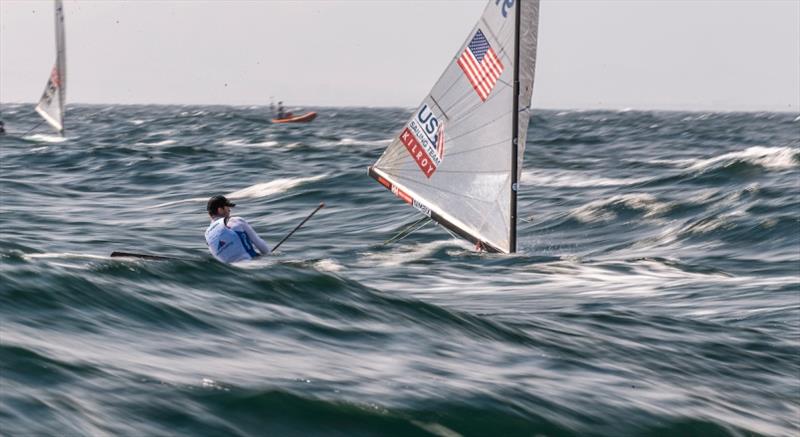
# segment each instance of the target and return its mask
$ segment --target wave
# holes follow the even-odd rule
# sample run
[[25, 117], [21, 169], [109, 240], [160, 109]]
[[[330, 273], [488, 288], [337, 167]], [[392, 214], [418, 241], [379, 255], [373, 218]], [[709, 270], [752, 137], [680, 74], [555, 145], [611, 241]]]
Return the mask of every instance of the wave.
[[563, 171], [549, 174], [537, 171], [523, 171], [522, 176], [522, 184], [549, 187], [568, 187], [573, 188], [596, 187], [609, 187], [634, 185], [648, 181], [650, 179], [644, 178], [615, 178], [595, 177], [588, 173], [576, 171]]
[[384, 267], [397, 266], [417, 261], [421, 259], [430, 257], [445, 248], [452, 248], [457, 247], [463, 249], [467, 253], [474, 254], [471, 244], [462, 240], [453, 238], [445, 238], [436, 241], [411, 244], [399, 244], [392, 246], [386, 251], [382, 252], [374, 251], [365, 252], [361, 261], [370, 265], [380, 266]]
[[362, 140], [354, 138], [345, 137], [339, 140], [335, 145], [358, 145], [377, 146], [381, 146], [390, 144], [393, 140], [392, 139], [374, 140]]
[[591, 202], [573, 211], [570, 215], [578, 220], [585, 223], [615, 220], [623, 210], [631, 210], [643, 212], [644, 217], [655, 217], [663, 214], [671, 209], [672, 204], [668, 202], [663, 202], [659, 201], [652, 195], [644, 193], [630, 193], [632, 194], [617, 195], [607, 199], [602, 199]]
[[[300, 178], [280, 178], [269, 182], [256, 184], [224, 195], [230, 199], [257, 198], [265, 197], [281, 193], [286, 192], [300, 185], [322, 179], [328, 177], [325, 174], [316, 176]], [[186, 203], [205, 202], [209, 199], [206, 197], [195, 197], [162, 203], [151, 206], [146, 206], [141, 209], [154, 209]]]
[[57, 135], [43, 134], [32, 134], [34, 135], [24, 136], [23, 139], [31, 141], [53, 143], [60, 143], [64, 142], [68, 140], [68, 138]]
[[333, 273], [341, 271], [344, 267], [332, 259], [327, 258], [323, 259], [313, 262], [313, 266], [318, 270], [326, 272], [331, 272]]
[[138, 142], [133, 145], [142, 146], [159, 146], [172, 145], [177, 143], [177, 141], [176, 140], [168, 139], [169, 140], [165, 140], [153, 142]]
[[279, 142], [275, 141], [251, 142], [249, 142], [243, 139], [229, 139], [216, 142], [224, 146], [231, 146], [262, 147], [271, 147], [279, 145]]
[[742, 162], [760, 166], [770, 169], [786, 169], [798, 166], [800, 158], [800, 150], [789, 147], [770, 147], [754, 146], [743, 151], [727, 153], [717, 157], [693, 161], [689, 161], [690, 165], [689, 170], [705, 170], [711, 168], [725, 167], [735, 163]]
[[328, 175], [318, 175], [316, 176], [301, 178], [281, 178], [269, 182], [257, 184], [243, 189], [232, 192], [225, 196], [231, 199], [252, 198], [257, 198], [264, 197], [288, 191], [293, 188], [300, 185], [325, 178]]

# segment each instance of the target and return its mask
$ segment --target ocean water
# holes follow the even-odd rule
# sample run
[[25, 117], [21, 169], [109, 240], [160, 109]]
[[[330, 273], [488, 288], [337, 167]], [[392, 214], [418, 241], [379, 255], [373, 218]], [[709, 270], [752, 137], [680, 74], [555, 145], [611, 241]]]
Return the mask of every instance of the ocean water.
[[[0, 113], [9, 133], [0, 139], [2, 245], [0, 249], [0, 434], [12, 436], [267, 436], [559, 436], [582, 435], [631, 436], [796, 435], [800, 434], [800, 116], [789, 113], [716, 113], [613, 111], [535, 111], [530, 125], [519, 203], [519, 254], [481, 254], [432, 223], [394, 244], [382, 244], [420, 216], [365, 173], [411, 114], [411, 109], [317, 108], [321, 116], [310, 125], [269, 125], [265, 107], [70, 105], [63, 140], [43, 126], [26, 134], [39, 120], [30, 105], [3, 104]], [[236, 198], [235, 214], [243, 216], [273, 245], [322, 201], [327, 205], [271, 257], [231, 266], [213, 261], [204, 246], [205, 200], [215, 193]], [[108, 258], [115, 249], [180, 257], [178, 261], [147, 261]]]

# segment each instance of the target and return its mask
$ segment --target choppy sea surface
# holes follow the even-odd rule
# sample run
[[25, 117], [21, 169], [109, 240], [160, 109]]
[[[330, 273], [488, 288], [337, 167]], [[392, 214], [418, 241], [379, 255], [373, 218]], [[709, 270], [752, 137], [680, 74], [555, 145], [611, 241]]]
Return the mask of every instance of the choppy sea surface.
[[[193, 436], [559, 436], [582, 435], [629, 436], [800, 435], [800, 116], [795, 113], [720, 113], [613, 111], [535, 111], [529, 130], [519, 203], [519, 254], [481, 254], [432, 223], [396, 243], [382, 244], [421, 216], [369, 177], [366, 172], [411, 114], [411, 109], [317, 108], [319, 119], [304, 125], [271, 125], [265, 107], [69, 105], [65, 139], [43, 126], [26, 132], [40, 121], [31, 105], [3, 104], [0, 113], [9, 133], [0, 138], [0, 230], [0, 435]], [[234, 212], [246, 218], [272, 246], [322, 201], [327, 205], [272, 256], [232, 266], [213, 261], [204, 246], [206, 198], [224, 193], [238, 202]], [[173, 261], [126, 260], [108, 257], [115, 249], [179, 257]]]

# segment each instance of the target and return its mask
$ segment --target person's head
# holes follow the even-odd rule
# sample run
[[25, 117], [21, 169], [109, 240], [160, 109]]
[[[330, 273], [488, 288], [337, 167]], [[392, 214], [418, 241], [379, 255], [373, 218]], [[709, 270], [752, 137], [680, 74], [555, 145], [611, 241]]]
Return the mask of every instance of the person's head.
[[210, 198], [207, 203], [207, 212], [211, 218], [219, 217], [223, 217], [228, 218], [231, 212], [230, 208], [235, 206], [235, 204], [231, 202], [224, 196], [220, 195], [217, 195]]

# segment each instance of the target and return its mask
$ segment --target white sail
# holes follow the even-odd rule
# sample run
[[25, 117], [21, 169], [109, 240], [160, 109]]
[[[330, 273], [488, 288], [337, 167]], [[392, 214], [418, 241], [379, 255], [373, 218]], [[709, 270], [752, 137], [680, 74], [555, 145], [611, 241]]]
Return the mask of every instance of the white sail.
[[35, 110], [51, 125], [60, 132], [63, 132], [64, 109], [66, 97], [66, 61], [63, 5], [61, 0], [55, 0], [55, 25], [56, 47], [56, 61], [49, 78], [43, 94]]
[[[456, 234], [491, 251], [508, 253], [516, 251], [516, 182], [521, 172], [525, 140], [529, 117], [536, 54], [539, 0], [490, 0], [481, 17], [447, 68], [398, 135], [370, 170], [371, 175], [395, 194]], [[516, 151], [517, 166], [514, 162], [514, 135], [520, 148]], [[515, 76], [519, 82], [518, 98], [514, 96]]]

